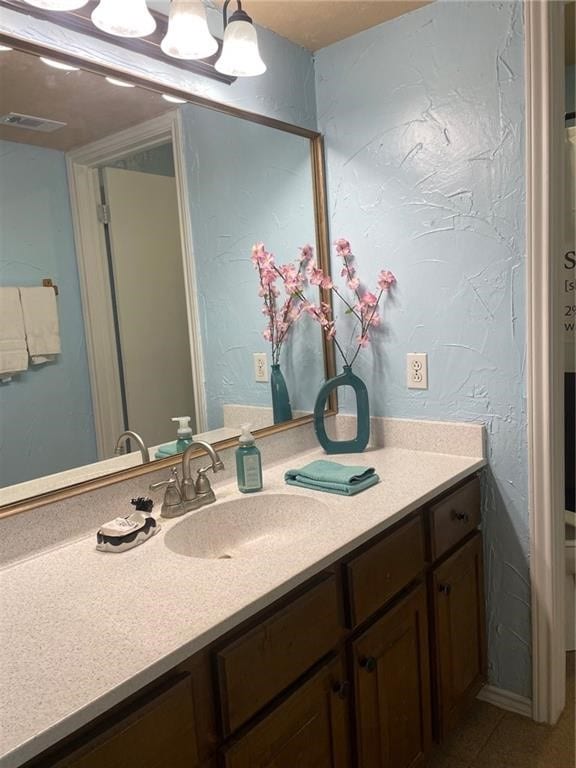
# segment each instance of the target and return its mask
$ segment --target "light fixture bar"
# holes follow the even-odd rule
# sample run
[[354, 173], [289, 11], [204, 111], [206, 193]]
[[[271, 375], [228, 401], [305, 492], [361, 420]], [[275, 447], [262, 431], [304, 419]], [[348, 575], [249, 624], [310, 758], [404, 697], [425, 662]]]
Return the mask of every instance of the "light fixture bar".
[[[207, 59], [190, 60], [173, 58], [169, 60], [159, 46], [167, 31], [168, 23], [165, 15], [154, 11], [150, 12], [156, 23], [156, 30], [146, 38], [123, 38], [121, 42], [95, 26], [91, 20], [91, 12], [94, 7], [93, 2], [77, 10], [56, 14], [52, 11], [25, 3], [21, 0], [0, 0], [0, 11], [5, 8], [18, 14], [23, 18], [30, 17], [54, 23], [61, 27], [90, 37], [104, 40], [110, 44], [122, 45], [124, 50], [146, 56], [150, 59], [166, 63], [179, 70], [189, 72], [228, 85], [232, 84], [236, 77], [218, 72], [214, 67], [213, 58]], [[5, 39], [6, 46], [12, 47], [10, 40]], [[119, 5], [126, 0], [115, 0]], [[220, 38], [215, 38], [220, 45]]]

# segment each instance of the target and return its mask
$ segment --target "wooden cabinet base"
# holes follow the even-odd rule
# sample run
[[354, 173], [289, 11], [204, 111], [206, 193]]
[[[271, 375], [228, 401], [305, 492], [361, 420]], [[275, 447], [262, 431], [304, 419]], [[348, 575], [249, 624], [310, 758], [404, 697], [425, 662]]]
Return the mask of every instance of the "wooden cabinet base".
[[476, 694], [485, 680], [486, 668], [482, 541], [480, 533], [476, 533], [470, 540], [433, 571], [431, 579], [431, 592], [435, 630], [434, 635], [433, 653], [435, 669], [435, 693], [437, 717], [435, 737], [441, 741], [454, 726], [466, 705]]
[[352, 653], [354, 669], [356, 712], [356, 728], [358, 739], [358, 765], [362, 768], [414, 768], [423, 764], [431, 743], [431, 712], [426, 593], [424, 586], [420, 585], [372, 626], [353, 643]]
[[325, 666], [263, 720], [224, 752], [224, 765], [229, 768], [349, 768], [348, 705], [347, 688], [341, 659], [336, 659]]

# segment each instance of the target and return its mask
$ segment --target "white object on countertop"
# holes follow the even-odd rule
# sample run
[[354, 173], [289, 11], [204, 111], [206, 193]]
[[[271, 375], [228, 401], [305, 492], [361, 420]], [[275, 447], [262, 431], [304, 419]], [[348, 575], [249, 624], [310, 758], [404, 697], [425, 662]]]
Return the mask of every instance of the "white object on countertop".
[[145, 512], [137, 511], [126, 517], [118, 517], [102, 525], [98, 532], [96, 550], [110, 552], [122, 552], [137, 546], [156, 534], [160, 528], [153, 516]]
[[19, 289], [22, 306], [28, 351], [33, 365], [44, 363], [53, 360], [55, 355], [61, 353], [61, 345], [59, 328], [58, 313], [55, 291], [52, 287], [26, 287]]
[[24, 320], [18, 287], [0, 287], [0, 381], [9, 382], [15, 374], [24, 371], [28, 368], [28, 353], [26, 343]]

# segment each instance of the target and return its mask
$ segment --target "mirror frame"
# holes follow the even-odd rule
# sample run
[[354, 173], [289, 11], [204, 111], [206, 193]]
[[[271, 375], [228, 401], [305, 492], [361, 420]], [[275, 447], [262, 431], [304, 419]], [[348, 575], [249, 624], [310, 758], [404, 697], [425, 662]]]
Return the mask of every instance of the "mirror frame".
[[[73, 55], [64, 54], [53, 48], [0, 33], [0, 44], [9, 46], [15, 50], [37, 56], [46, 56], [101, 76], [118, 76], [138, 87], [175, 96], [184, 99], [189, 103], [309, 139], [312, 173], [317, 262], [325, 272], [330, 273], [329, 242], [323, 137], [320, 133], [295, 125], [219, 102], [159, 83], [152, 78], [147, 78]], [[0, 519], [31, 510], [81, 494], [170, 467], [174, 465], [174, 457], [167, 457], [76, 483], [0, 506]], [[314, 422], [311, 414], [290, 421], [256, 430], [255, 435], [261, 438]], [[335, 377], [336, 370], [334, 346], [322, 332], [323, 359], [326, 378]], [[337, 414], [337, 397], [334, 391], [330, 396], [326, 415]], [[219, 451], [237, 445], [237, 437], [213, 444]], [[320, 288], [321, 300], [332, 306], [331, 292]], [[201, 450], [193, 455], [200, 456]]]

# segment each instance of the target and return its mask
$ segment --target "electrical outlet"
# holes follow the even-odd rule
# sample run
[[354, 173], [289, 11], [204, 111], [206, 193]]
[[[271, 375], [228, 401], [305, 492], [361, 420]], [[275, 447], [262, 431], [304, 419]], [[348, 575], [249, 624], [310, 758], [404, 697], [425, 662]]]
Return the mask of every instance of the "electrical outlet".
[[407, 387], [414, 389], [428, 389], [427, 353], [408, 353], [406, 359], [406, 373]]
[[260, 382], [268, 382], [269, 379], [268, 374], [268, 368], [267, 357], [266, 353], [254, 353], [253, 357], [254, 365], [254, 369], [255, 381]]

